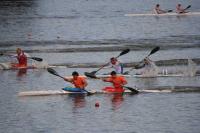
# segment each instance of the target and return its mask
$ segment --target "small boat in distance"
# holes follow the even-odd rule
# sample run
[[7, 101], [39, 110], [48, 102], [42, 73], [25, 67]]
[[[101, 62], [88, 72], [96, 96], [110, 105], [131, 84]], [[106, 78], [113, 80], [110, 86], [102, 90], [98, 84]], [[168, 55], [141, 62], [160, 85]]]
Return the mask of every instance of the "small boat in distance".
[[186, 13], [180, 13], [182, 14], [176, 13], [167, 13], [159, 14], [151, 13], [137, 14], [131, 13], [133, 14], [126, 14], [123, 16], [133, 17], [137, 17], [152, 16], [195, 16], [196, 14], [196, 16], [200, 15], [200, 12], [190, 12]]

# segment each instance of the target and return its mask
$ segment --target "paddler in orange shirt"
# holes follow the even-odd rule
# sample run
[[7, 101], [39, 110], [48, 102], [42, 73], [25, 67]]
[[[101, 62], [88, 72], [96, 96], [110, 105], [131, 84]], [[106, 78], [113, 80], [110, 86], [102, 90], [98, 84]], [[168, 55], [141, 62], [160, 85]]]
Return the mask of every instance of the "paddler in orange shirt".
[[108, 92], [113, 92], [120, 93], [124, 92], [123, 85], [126, 85], [127, 83], [126, 79], [122, 76], [118, 76], [116, 72], [114, 71], [113, 71], [110, 73], [111, 77], [102, 79], [104, 82], [109, 82], [113, 84], [113, 87], [106, 87], [102, 90]]
[[88, 84], [85, 78], [86, 77], [83, 77], [79, 76], [79, 73], [75, 71], [72, 73], [72, 78], [65, 78], [64, 80], [68, 82], [69, 82], [74, 85], [75, 88], [67, 88], [69, 87], [62, 89], [66, 91], [72, 91], [72, 92], [76, 91], [74, 92], [81, 91], [79, 92], [85, 91], [85, 88]]
[[27, 67], [27, 56], [21, 48], [17, 48], [16, 53], [17, 53], [16, 57], [18, 61], [18, 63], [13, 63], [11, 64], [13, 68], [14, 67]]

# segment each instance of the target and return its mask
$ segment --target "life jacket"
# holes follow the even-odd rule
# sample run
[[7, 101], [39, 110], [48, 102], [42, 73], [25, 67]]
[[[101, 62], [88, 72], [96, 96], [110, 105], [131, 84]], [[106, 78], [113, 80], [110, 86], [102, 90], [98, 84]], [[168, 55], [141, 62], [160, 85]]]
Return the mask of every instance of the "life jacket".
[[[110, 91], [113, 91], [111, 90], [118, 92], [123, 92], [124, 90], [122, 86], [123, 83], [126, 82], [125, 78], [121, 76], [118, 76], [114, 78], [111, 77], [107, 79], [112, 83], [114, 87], [113, 88], [115, 89], [111, 89], [110, 87]], [[107, 90], [109, 90], [108, 87]]]
[[85, 78], [83, 77], [77, 77], [76, 81], [75, 79], [72, 79], [72, 82], [76, 88], [85, 88]]

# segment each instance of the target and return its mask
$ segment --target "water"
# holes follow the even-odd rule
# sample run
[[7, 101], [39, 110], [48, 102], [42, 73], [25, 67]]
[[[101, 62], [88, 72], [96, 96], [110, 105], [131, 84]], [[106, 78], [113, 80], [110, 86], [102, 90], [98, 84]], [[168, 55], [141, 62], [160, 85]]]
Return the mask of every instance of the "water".
[[[164, 69], [178, 70], [186, 70], [185, 66], [178, 66], [184, 62], [183, 60], [192, 59], [199, 65], [200, 51], [200, 37], [199, 33], [200, 29], [200, 21], [199, 16], [192, 16], [178, 17], [174, 16], [164, 17], [127, 17], [123, 14], [132, 13], [147, 13], [152, 11], [152, 7], [158, 2], [163, 9], [174, 9], [176, 4], [180, 2], [183, 6], [192, 5], [191, 11], [197, 12], [200, 11], [200, 4], [199, 0], [185, 1], [170, 0], [166, 1], [162, 0], [157, 1], [151, 0], [127, 0], [123, 1], [119, 0], [78, 0], [74, 1], [70, 0], [26, 0], [9, 0], [0, 2], [0, 52], [14, 52], [17, 47], [21, 47], [32, 56], [41, 57], [51, 65], [66, 65], [77, 66], [73, 68], [55, 68], [56, 71], [63, 76], [70, 75], [75, 70], [81, 73], [90, 72], [98, 68], [92, 68], [88, 65], [87, 68], [81, 68], [81, 65], [93, 64], [100, 66], [108, 61], [110, 57], [118, 55], [123, 49], [127, 48], [131, 49], [130, 53], [122, 56], [120, 60], [125, 63], [130, 63], [140, 61], [149, 54], [152, 48], [156, 46], [160, 46], [161, 50], [150, 56], [151, 59], [160, 63], [159, 66]], [[5, 133], [19, 133], [23, 132], [30, 133], [53, 133], [72, 132], [81, 133], [100, 132], [141, 133], [146, 133], [153, 132], [158, 133], [162, 132], [171, 133], [199, 133], [200, 129], [199, 125], [200, 119], [200, 92], [168, 93], [147, 93], [136, 95], [94, 95], [90, 96], [76, 95], [51, 96], [39, 97], [18, 97], [17, 94], [22, 91], [45, 90], [58, 90], [71, 84], [65, 82], [61, 79], [48, 73], [45, 69], [33, 70], [22, 71], [14, 70], [0, 71], [0, 132]], [[128, 86], [148, 89], [163, 86], [200, 86], [200, 76], [191, 77], [187, 77], [149, 78], [127, 78], [128, 82]], [[111, 84], [89, 78], [87, 90], [99, 90]], [[1, 55], [0, 62], [7, 62], [15, 59]], [[100, 107], [95, 107], [96, 102], [100, 102]], [[112, 69], [102, 71], [103, 73]], [[28, 63], [32, 63], [31, 59]], [[169, 65], [165, 67], [165, 63]]]

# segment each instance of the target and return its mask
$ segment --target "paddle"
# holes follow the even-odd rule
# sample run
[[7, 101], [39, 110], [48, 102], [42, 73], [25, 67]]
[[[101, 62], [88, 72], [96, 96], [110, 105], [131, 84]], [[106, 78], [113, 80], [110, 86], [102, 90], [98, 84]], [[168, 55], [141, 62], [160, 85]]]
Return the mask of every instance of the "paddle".
[[[26, 57], [40, 62], [44, 60], [43, 59], [38, 57]], [[18, 56], [14, 56], [9, 54], [0, 53], [0, 56], [4, 56], [2, 55], [7, 56], [11, 56], [16, 57]]]
[[173, 10], [169, 10], [166, 12], [173, 12]]
[[[51, 68], [47, 68], [47, 71], [50, 73], [63, 79], [66, 79], [64, 77], [59, 75], [55, 70]], [[87, 92], [88, 95], [94, 94], [90, 92], [84, 89], [83, 89], [86, 93]]]
[[[139, 91], [131, 87], [123, 86], [124, 87], [128, 89], [133, 93], [135, 94], [139, 93]], [[96, 77], [96, 75], [89, 73], [85, 73], [86, 76], [91, 78], [98, 79], [103, 79], [101, 78]]]
[[37, 57], [26, 57], [40, 62], [44, 61], [42, 60], [44, 59]]
[[137, 94], [139, 93], [139, 91], [131, 87], [126, 86], [122, 86], [130, 90], [132, 93]]
[[188, 12], [184, 12], [192, 6], [190, 5], [188, 5], [185, 9], [184, 8], [182, 12], [179, 13], [186, 13]]
[[[134, 69], [139, 69], [145, 66], [146, 65], [136, 65], [128, 71], [124, 72], [124, 74], [130, 74], [128, 73]], [[148, 55], [149, 56], [144, 57], [146, 58], [160, 50], [160, 47], [156, 46], [158, 47], [156, 47], [153, 49], [151, 51]]]
[[184, 10], [186, 10], [190, 8], [191, 6], [192, 5], [188, 5]]
[[[130, 50], [131, 49], [127, 49], [123, 50], [117, 57], [114, 58], [117, 58], [128, 53]], [[98, 70], [90, 72], [90, 73], [94, 75], [103, 68], [109, 64], [110, 63], [106, 63], [106, 64], [99, 68]], [[87, 73], [89, 72], [84, 72]]]

